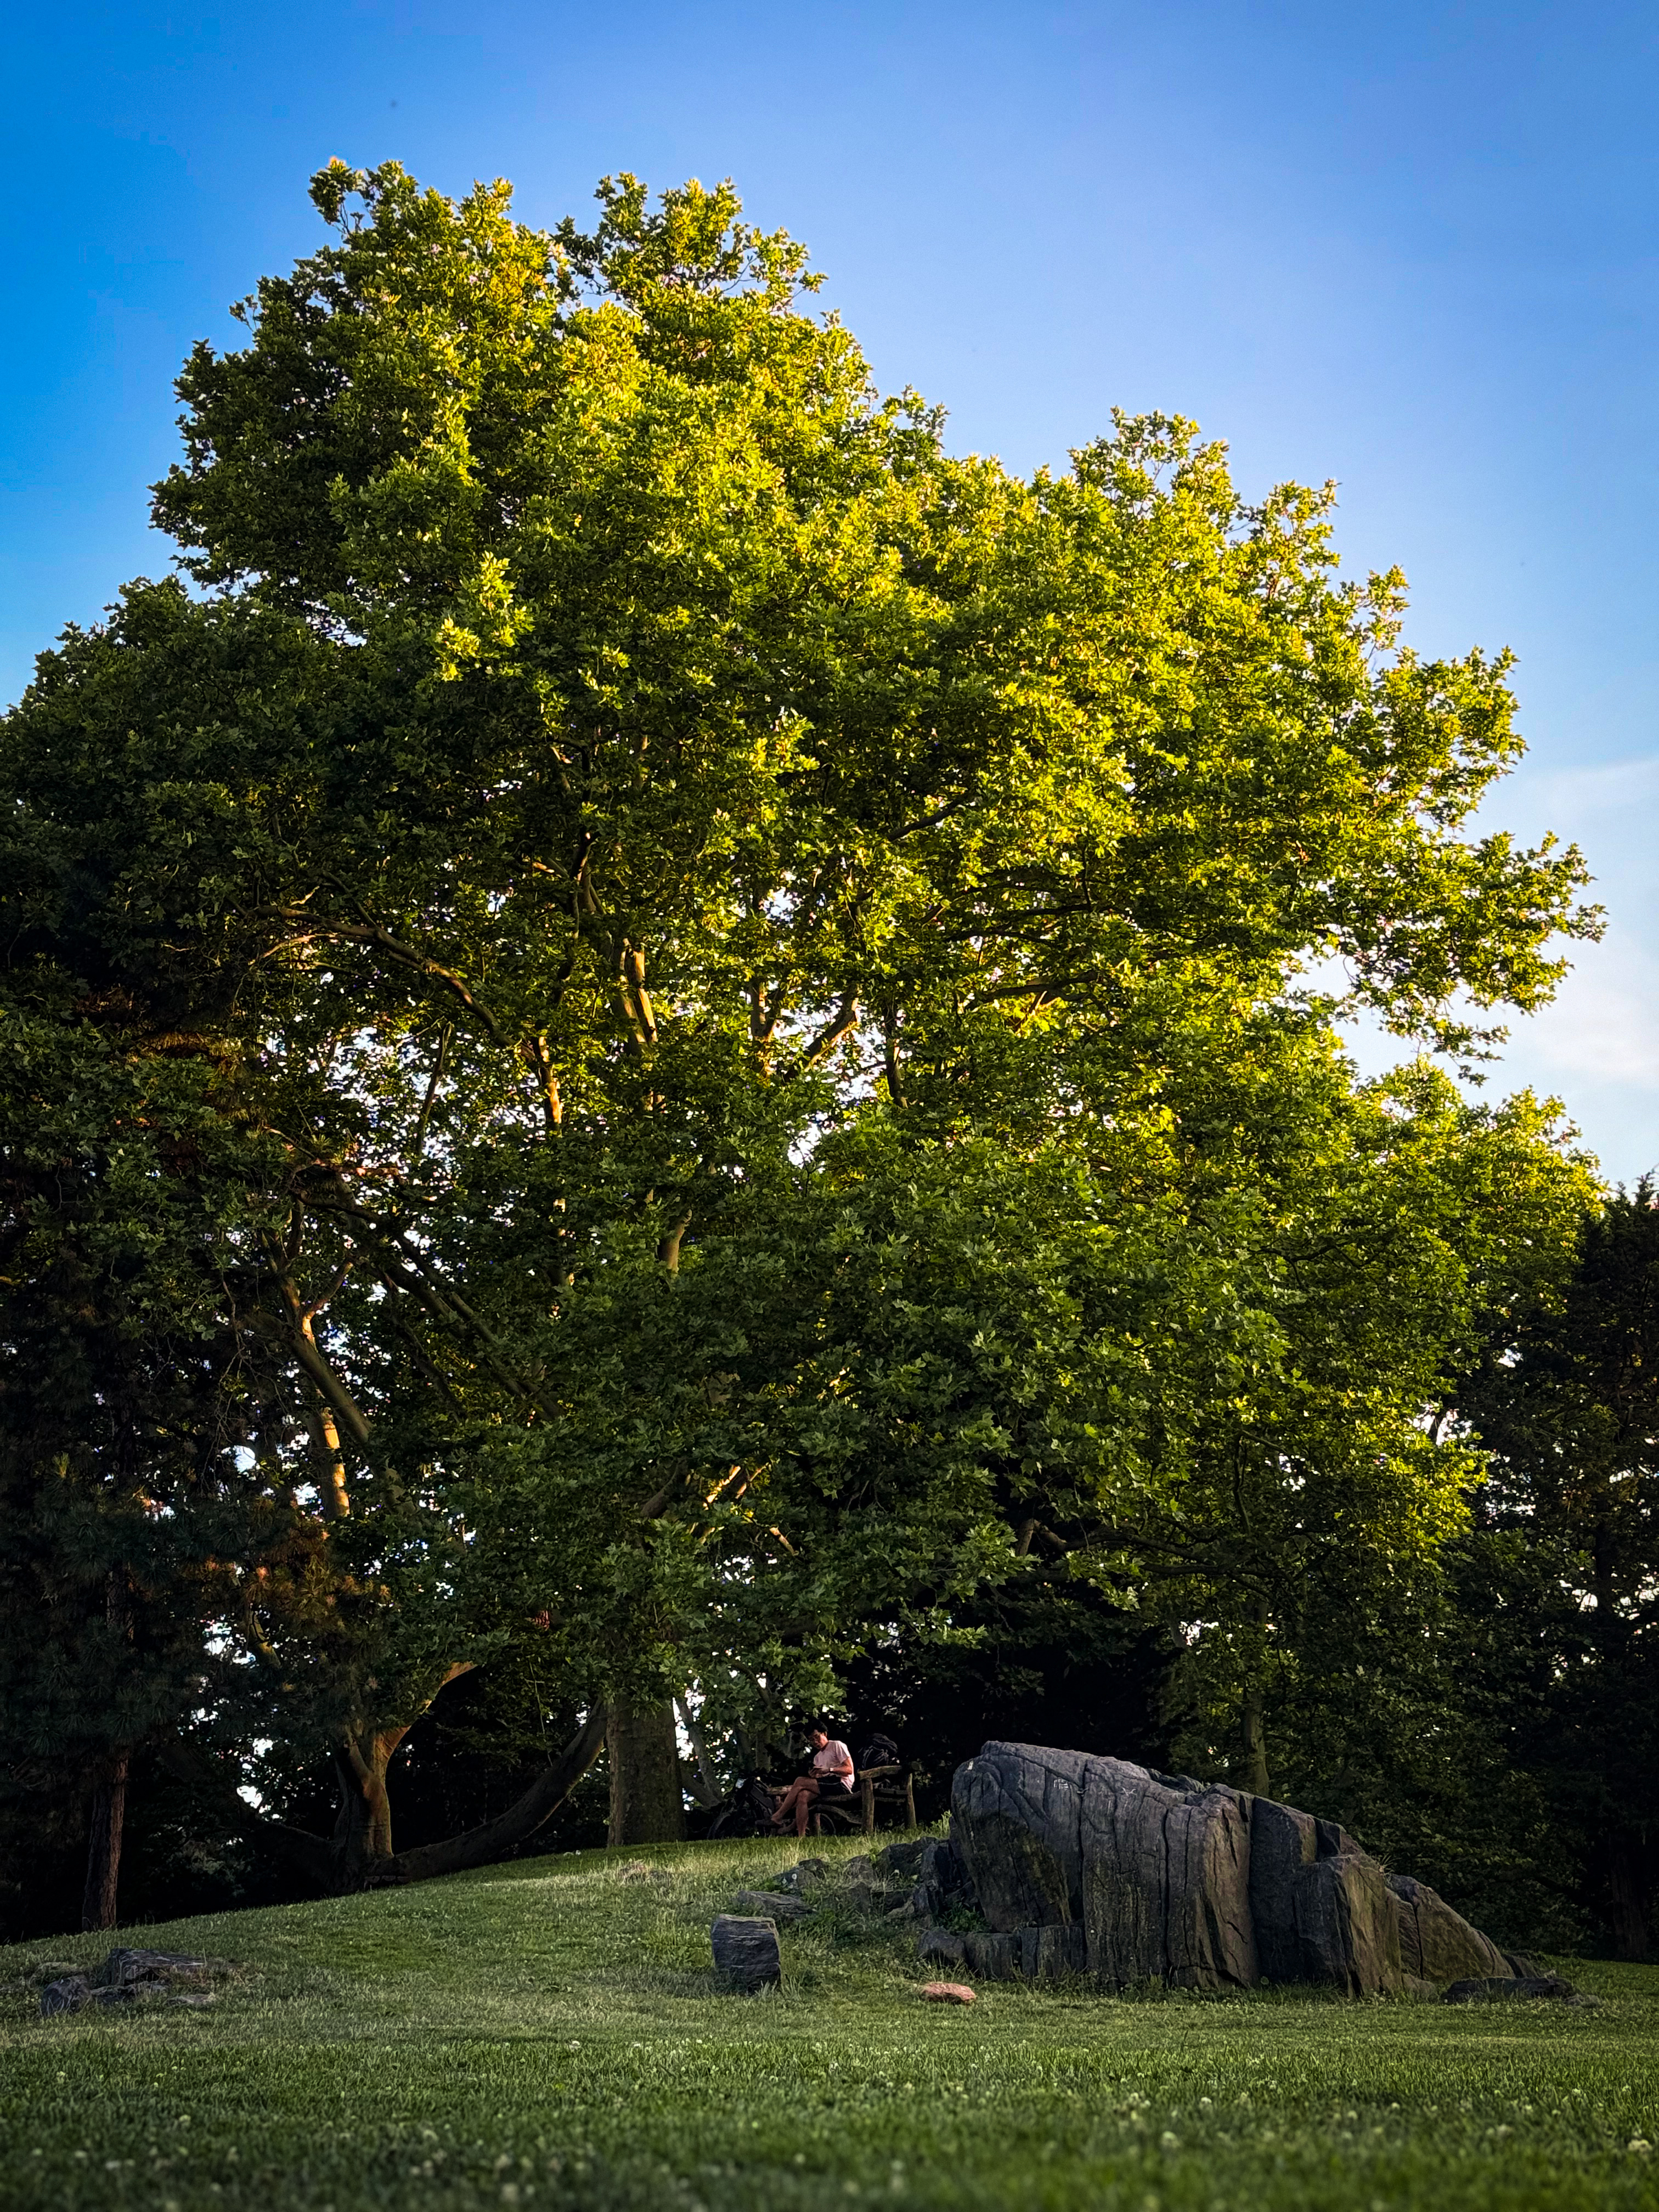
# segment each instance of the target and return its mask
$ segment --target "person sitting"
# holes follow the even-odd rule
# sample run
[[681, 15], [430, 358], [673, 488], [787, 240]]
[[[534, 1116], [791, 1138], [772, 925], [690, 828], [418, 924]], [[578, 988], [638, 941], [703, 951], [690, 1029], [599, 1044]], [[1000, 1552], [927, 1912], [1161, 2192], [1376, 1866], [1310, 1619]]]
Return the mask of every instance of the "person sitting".
[[793, 1823], [796, 1835], [804, 1838], [813, 1808], [824, 1798], [850, 1795], [854, 1774], [854, 1762], [846, 1744], [832, 1737], [825, 1723], [815, 1723], [807, 1734], [813, 1752], [809, 1771], [789, 1784], [773, 1817], [772, 1826], [781, 1833]]

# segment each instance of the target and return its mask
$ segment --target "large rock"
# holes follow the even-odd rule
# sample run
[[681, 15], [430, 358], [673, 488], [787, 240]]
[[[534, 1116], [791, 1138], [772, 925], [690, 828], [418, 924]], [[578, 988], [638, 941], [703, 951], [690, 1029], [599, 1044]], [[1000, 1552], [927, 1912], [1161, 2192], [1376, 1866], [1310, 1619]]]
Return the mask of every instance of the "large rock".
[[1111, 1987], [1154, 1979], [1184, 1988], [1249, 1987], [1261, 1981], [1325, 1983], [1355, 1996], [1408, 1990], [1421, 1982], [1515, 1972], [1520, 1967], [1423, 1886], [1389, 1874], [1336, 1824], [1236, 1790], [1150, 1771], [1127, 1761], [1045, 1747], [991, 1742], [956, 1773], [951, 1836], [990, 1932], [928, 1940], [933, 1957], [950, 1957], [988, 1977], [1085, 1972]]
[[[969, 1870], [981, 1911], [994, 1930], [1022, 1935], [1021, 1952], [1064, 1958], [1115, 1986], [1158, 1978], [1179, 1986], [1249, 1986], [1258, 1978], [1249, 1899], [1249, 1802], [1239, 1793], [1153, 1774], [1124, 1762], [1063, 1751], [993, 1742], [957, 1772], [952, 1797], [952, 1841]], [[1036, 1931], [1054, 1926], [1080, 1931], [1059, 1945], [1040, 1943]]]

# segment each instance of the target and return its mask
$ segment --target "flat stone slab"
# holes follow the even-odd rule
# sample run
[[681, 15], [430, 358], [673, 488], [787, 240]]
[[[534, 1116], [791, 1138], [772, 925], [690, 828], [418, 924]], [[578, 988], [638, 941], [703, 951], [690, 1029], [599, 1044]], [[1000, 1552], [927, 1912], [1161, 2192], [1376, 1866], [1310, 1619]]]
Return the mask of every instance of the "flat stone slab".
[[236, 1972], [230, 1961], [207, 1957], [127, 1948], [112, 1948], [91, 1978], [98, 1987], [114, 1988], [150, 1980], [168, 1984], [206, 1982]]
[[814, 1907], [805, 1897], [793, 1894], [739, 1890], [732, 1899], [732, 1911], [735, 1916], [769, 1918], [775, 1923], [787, 1924], [811, 1918]]
[[776, 1923], [775, 1918], [721, 1914], [713, 1923], [711, 1936], [714, 1966], [731, 1986], [750, 1994], [781, 1984], [781, 1964]]
[[970, 2005], [975, 2002], [975, 1993], [969, 1986], [960, 1983], [937, 1981], [921, 1985], [920, 1994], [926, 2000], [932, 2002]]

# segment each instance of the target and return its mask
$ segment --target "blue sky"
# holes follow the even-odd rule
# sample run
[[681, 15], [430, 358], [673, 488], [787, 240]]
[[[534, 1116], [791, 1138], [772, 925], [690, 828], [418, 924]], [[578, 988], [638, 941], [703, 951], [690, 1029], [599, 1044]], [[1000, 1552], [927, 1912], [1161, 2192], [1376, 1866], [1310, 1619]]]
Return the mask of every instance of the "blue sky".
[[1584, 845], [1611, 921], [1603, 945], [1583, 949], [1554, 1009], [1516, 1027], [1497, 1082], [1559, 1094], [1611, 1175], [1629, 1177], [1659, 1161], [1659, 909], [1651, 849], [1659, 833], [1659, 422], [1653, 365], [1659, 309], [1659, 9], [1635, 5], [1081, 5], [643, 4], [615, 12], [553, 0], [369, 0], [163, 6], [15, 9], [0, 42], [13, 106], [3, 151], [8, 342], [0, 358], [0, 696], [12, 698], [63, 622], [91, 619], [124, 578], [166, 568], [168, 549], [146, 529], [146, 487], [173, 455], [172, 377], [193, 338], [231, 339], [228, 303], [319, 240], [305, 179], [334, 154], [361, 165], [392, 155], [446, 191], [505, 173], [530, 220], [585, 212], [599, 175], [627, 167], [655, 182], [732, 175], [757, 219], [805, 238], [884, 386], [915, 385], [950, 408], [951, 442], [1029, 470], [1102, 430], [1113, 404], [1183, 411], [1228, 441], [1247, 490], [1289, 477], [1341, 484], [1339, 544], [1350, 571], [1400, 562], [1413, 586], [1413, 641], [1427, 652], [1513, 646], [1530, 758], [1488, 812], [1528, 835], [1551, 826]]

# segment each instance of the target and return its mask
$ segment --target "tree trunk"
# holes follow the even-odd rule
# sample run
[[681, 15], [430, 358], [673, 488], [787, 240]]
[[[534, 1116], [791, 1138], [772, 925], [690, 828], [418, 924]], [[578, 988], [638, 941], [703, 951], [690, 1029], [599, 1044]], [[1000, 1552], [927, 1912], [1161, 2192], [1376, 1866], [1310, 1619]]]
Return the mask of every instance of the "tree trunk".
[[112, 1929], [118, 1925], [118, 1890], [130, 1756], [126, 1747], [118, 1747], [100, 1766], [93, 1793], [82, 1925], [86, 1931]]
[[606, 1740], [610, 1756], [611, 1794], [608, 1843], [614, 1847], [680, 1840], [685, 1832], [678, 1742], [672, 1701], [665, 1699], [644, 1705], [614, 1700], [606, 1710]]
[[392, 1861], [392, 1822], [387, 1777], [390, 1760], [408, 1729], [398, 1727], [359, 1738], [350, 1737], [334, 1756], [340, 1807], [334, 1833], [337, 1883], [344, 1890], [353, 1890], [374, 1884]]
[[1259, 1680], [1254, 1680], [1246, 1686], [1242, 1704], [1241, 1722], [1242, 1770], [1238, 1786], [1246, 1792], [1264, 1797], [1271, 1796], [1261, 1693]]
[[[592, 1764], [605, 1738], [604, 1710], [596, 1712], [520, 1797], [495, 1819], [455, 1836], [380, 1860], [358, 1858], [359, 1880], [419, 1881], [491, 1863], [525, 1840], [546, 1821]], [[271, 1819], [240, 1796], [233, 1777], [190, 1747], [176, 1743], [164, 1747], [162, 1758], [170, 1769], [213, 1806], [236, 1832], [281, 1853], [319, 1893], [343, 1886], [339, 1826], [334, 1841]], [[343, 1821], [362, 1802], [355, 1771], [343, 1753], [351, 1791], [342, 1808]]]
[[1642, 1960], [1648, 1956], [1650, 1905], [1641, 1854], [1627, 1836], [1609, 1838], [1604, 1848], [1613, 1929], [1618, 1957], [1624, 1960]]
[[1244, 1640], [1247, 1671], [1240, 1711], [1240, 1771], [1237, 1786], [1253, 1795], [1268, 1798], [1271, 1793], [1265, 1729], [1263, 1691], [1267, 1665], [1267, 1633], [1271, 1617], [1266, 1595], [1259, 1595], [1251, 1606], [1250, 1619], [1255, 1632]]

